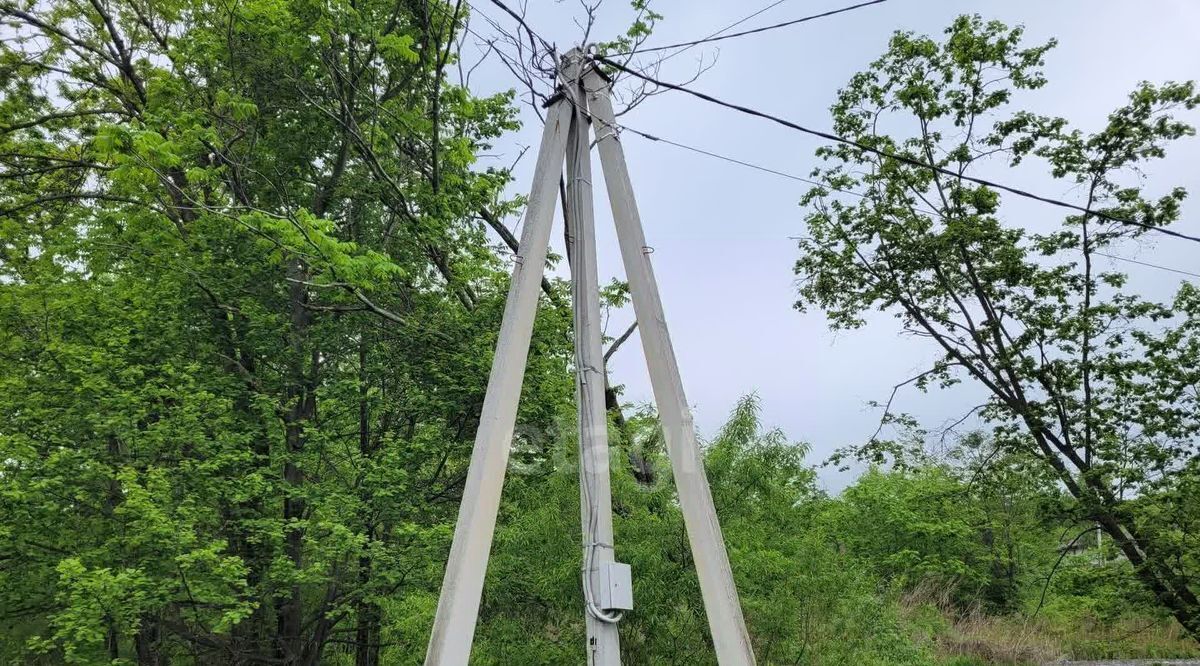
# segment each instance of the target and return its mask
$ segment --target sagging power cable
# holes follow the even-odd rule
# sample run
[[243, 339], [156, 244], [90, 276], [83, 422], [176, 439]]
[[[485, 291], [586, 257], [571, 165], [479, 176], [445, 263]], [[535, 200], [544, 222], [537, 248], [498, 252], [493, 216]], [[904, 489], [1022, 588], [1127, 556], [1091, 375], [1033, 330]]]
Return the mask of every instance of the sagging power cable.
[[[849, 189], [836, 187], [808, 178], [676, 141], [620, 123], [609, 123], [591, 113], [588, 109], [583, 108], [568, 95], [563, 98], [591, 121], [606, 125], [606, 130], [615, 133], [628, 132], [652, 142], [662, 143], [698, 154], [746, 168], [826, 189], [830, 191], [865, 199], [871, 195]], [[1093, 254], [1113, 260], [1142, 266], [1191, 277], [1200, 278], [1200, 274], [1162, 265], [1094, 250]], [[944, 213], [918, 207], [912, 211], [938, 217], [944, 217]]]
[[[707, 35], [700, 41], [690, 44], [684, 46], [677, 51], [668, 54], [662, 57], [659, 62], [664, 62], [687, 51], [697, 44], [722, 34], [788, 1], [789, 0], [775, 0], [775, 1], [748, 15], [714, 32]], [[667, 47], [652, 47], [656, 50], [660, 50]]]
[[1097, 251], [1092, 251], [1092, 254], [1115, 260], [1129, 263], [1173, 273], [1196, 278], [1200, 278], [1200, 274], [1149, 262], [1142, 261], [1122, 256], [1109, 254]]
[[[615, 56], [630, 55], [646, 52], [675, 49], [680, 48], [680, 53], [697, 45], [761, 33], [843, 13], [886, 2], [888, 0], [871, 0], [858, 4], [775, 24], [729, 34], [721, 34], [731, 26], [699, 40], [663, 46], [639, 48], [635, 51], [609, 54]], [[780, 3], [778, 2], [758, 12], [758, 14]], [[673, 57], [679, 53], [673, 53], [666, 57]], [[735, 25], [749, 19], [749, 17], [734, 24]]]
[[[833, 187], [821, 182], [761, 165], [707, 150], [642, 131], [624, 124], [616, 124], [618, 128], [653, 142], [662, 143], [702, 155], [768, 174], [824, 188], [828, 190], [860, 198], [866, 198], [870, 195], [852, 190]], [[1127, 257], [1094, 251], [1093, 254], [1117, 261], [1125, 262], [1200, 279], [1200, 274]], [[915, 208], [916, 212], [937, 216], [943, 214], [930, 210]]]
[[741, 105], [725, 101], [704, 93], [680, 85], [662, 81], [601, 55], [593, 55], [596, 62], [609, 66], [660, 87], [685, 93], [707, 102], [753, 116], [765, 119], [793, 130], [849, 146], [912, 166], [999, 190], [1025, 198], [1076, 211], [1107, 221], [1136, 227], [1174, 237], [1200, 243], [1200, 237], [1190, 235], [1138, 221], [1123, 218], [1068, 202], [1036, 194], [990, 180], [963, 174], [907, 156], [891, 152], [831, 133], [806, 127], [780, 117]]

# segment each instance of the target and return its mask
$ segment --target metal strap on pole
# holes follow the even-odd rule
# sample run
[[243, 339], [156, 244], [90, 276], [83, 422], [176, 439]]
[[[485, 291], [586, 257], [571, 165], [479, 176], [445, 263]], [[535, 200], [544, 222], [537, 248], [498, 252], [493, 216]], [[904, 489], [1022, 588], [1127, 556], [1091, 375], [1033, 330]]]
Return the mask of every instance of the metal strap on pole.
[[755, 661], [698, 445], [652, 267], [620, 139], [613, 131], [616, 127], [608, 82], [593, 68], [589, 68], [584, 78], [590, 111], [624, 265], [659, 415], [672, 465], [673, 472], [718, 662], [723, 666], [750, 666]]
[[426, 666], [464, 666], [468, 663], [509, 453], [541, 284], [573, 106], [563, 98], [550, 107], [535, 168], [534, 179], [526, 211], [525, 222], [489, 379], [433, 627], [425, 662]]

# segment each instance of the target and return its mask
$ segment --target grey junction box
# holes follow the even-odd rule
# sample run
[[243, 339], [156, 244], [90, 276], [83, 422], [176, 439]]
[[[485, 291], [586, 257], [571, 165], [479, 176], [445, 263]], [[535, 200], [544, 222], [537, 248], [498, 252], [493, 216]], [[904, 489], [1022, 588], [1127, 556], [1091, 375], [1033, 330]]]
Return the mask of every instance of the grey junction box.
[[630, 565], [617, 562], [611, 562], [601, 565], [599, 571], [599, 605], [603, 611], [628, 611], [633, 609], [633, 601], [631, 571]]

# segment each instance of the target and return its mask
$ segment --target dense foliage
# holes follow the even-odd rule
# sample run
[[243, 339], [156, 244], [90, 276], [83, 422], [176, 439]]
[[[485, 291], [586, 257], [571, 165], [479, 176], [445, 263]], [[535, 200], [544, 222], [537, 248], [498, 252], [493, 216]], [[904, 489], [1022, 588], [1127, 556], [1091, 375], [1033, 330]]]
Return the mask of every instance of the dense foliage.
[[[0, 545], [0, 662], [27, 664], [416, 664], [422, 661], [507, 287], [507, 249], [487, 239], [521, 203], [502, 198], [509, 174], [481, 160], [494, 139], [515, 127], [514, 95], [474, 96], [458, 52], [467, 5], [460, 2], [257, 0], [218, 4], [180, 0], [0, 1]], [[1002, 287], [1013, 270], [1052, 304], [1024, 303], [1060, 346], [1046, 372], [1055, 382], [1093, 376], [1093, 398], [1063, 393], [1063, 406], [1086, 416], [1059, 434], [1086, 438], [1090, 467], [1064, 477], [994, 403], [986, 411], [1002, 428], [962, 439], [945, 459], [919, 455], [873, 467], [837, 498], [822, 492], [804, 446], [760, 425], [754, 397], [744, 399], [705, 448], [707, 468], [759, 663], [930, 664], [953, 658], [967, 641], [964, 617], [1034, 618], [1047, 632], [1087, 624], [1122, 632], [1129, 621], [1166, 624], [1179, 609], [1146, 583], [1145, 567], [1104, 544], [1068, 538], [1109, 513], [1124, 532], [1152, 535], [1158, 575], [1195, 575], [1197, 463], [1185, 456], [1194, 421], [1179, 391], [1195, 366], [1197, 293], [1186, 289], [1174, 310], [1103, 291], [1073, 265], [1050, 269], [1022, 258], [1022, 237], [998, 226], [992, 193], [953, 185], [949, 216], [966, 247], [905, 208], [904, 188], [933, 185], [923, 174], [887, 164], [864, 182], [877, 194], [856, 210], [829, 201], [812, 219], [817, 240], [896, 229], [917, 287], [936, 295], [919, 257], [987, 251], [989, 278]], [[479, 664], [579, 663], [583, 653], [569, 317], [561, 285], [546, 281], [474, 653]], [[619, 557], [634, 566], [637, 609], [621, 625], [624, 664], [713, 663], [697, 582], [656, 419], [646, 409], [626, 415], [613, 411], [613, 509]], [[1146, 203], [1084, 159], [1096, 150], [1148, 158], [1189, 128], [1160, 117], [1165, 103], [1194, 104], [1188, 85], [1144, 88], [1099, 139], [1072, 135], [1058, 122], [1021, 114], [1005, 127], [1018, 153], [1051, 159], [1062, 176], [1088, 173], [1097, 196], [1163, 225], [1175, 217], [1182, 194]], [[1014, 69], [1013, 84], [1033, 84], [1040, 50], [1016, 52], [1016, 34], [968, 20], [955, 26], [948, 46], [900, 35], [878, 72], [898, 78], [932, 57], [951, 75], [980, 62]], [[844, 265], [809, 263], [805, 269], [832, 271], [806, 288], [843, 324], [887, 292]], [[1116, 242], [1115, 232], [1070, 219], [1067, 233], [1031, 239], [1048, 255], [1091, 243]], [[975, 114], [996, 105], [951, 94], [973, 80], [951, 78], [928, 89], [911, 82], [903, 104], [940, 95]], [[892, 92], [864, 74], [836, 109], [843, 132], [854, 132], [851, 108]], [[1165, 337], [1130, 331], [1113, 346], [1103, 335], [1109, 322], [1132, 316], [1161, 320]], [[621, 44], [638, 44], [658, 16], [637, 0], [635, 25]], [[1194, 654], [1194, 646], [1164, 642], [1149, 655]], [[603, 296], [618, 307], [628, 295], [617, 282]], [[1118, 437], [1117, 423], [1138, 423], [1136, 437]], [[830, 260], [830, 248], [813, 246], [811, 263]], [[1017, 334], [1025, 345], [1043, 343], [1028, 328]], [[830, 172], [831, 185], [852, 186], [844, 173]], [[947, 361], [929, 377], [949, 380]], [[1119, 479], [1123, 495], [1103, 494]]]
[[[43, 654], [47, 662], [105, 663], [111, 659], [315, 663], [335, 645], [353, 645], [358, 663], [379, 663], [383, 600], [403, 598], [437, 579], [478, 413], [506, 286], [506, 264], [489, 247], [479, 216], [502, 216], [509, 205], [498, 198], [508, 174], [474, 164], [496, 135], [515, 126], [511, 95], [477, 98], [450, 77], [462, 3], [256, 1], [227, 4], [128, 1], [83, 3], [4, 3], [0, 74], [4, 126], [0, 136], [0, 284], [0, 409], [4, 423], [0, 439], [0, 592], [6, 656]], [[566, 316], [549, 306], [538, 327], [523, 423], [546, 426], [569, 394]]]
[[[839, 329], [861, 326], [868, 311], [892, 312], [907, 333], [927, 339], [940, 356], [932, 366], [906, 382], [924, 389], [972, 382], [989, 395], [974, 411], [991, 427], [996, 451], [1032, 458], [1074, 500], [1067, 509], [1080, 523], [1092, 523], [1113, 541], [1148, 590], [1195, 637], [1200, 638], [1199, 572], [1190, 541], [1194, 528], [1198, 419], [1194, 378], [1200, 368], [1197, 287], [1185, 282], [1173, 303], [1155, 303], [1125, 289], [1125, 274], [1101, 269], [1095, 258], [1177, 221], [1186, 192], [1178, 187], [1154, 196], [1138, 176], [1174, 142], [1195, 130], [1171, 115], [1200, 105], [1194, 83], [1141, 84], [1094, 134], [1070, 129], [1066, 120], [1008, 109], [1018, 93], [1047, 84], [1040, 67], [1053, 43], [1023, 46], [1021, 29], [963, 16], [947, 30], [944, 42], [900, 32], [885, 55], [841, 90], [832, 110], [836, 132], [857, 142], [824, 148], [819, 153], [830, 165], [816, 172], [823, 182], [805, 198], [811, 208], [796, 270], [801, 282], [799, 307], [820, 307]], [[1081, 213], [1055, 219], [1004, 218], [999, 191], [969, 179], [990, 163], [1014, 167], [1026, 162], [1046, 167], [1054, 178], [1067, 180], [1087, 196]], [[869, 459], [895, 450], [894, 444], [875, 439], [858, 451]], [[856, 190], [863, 197], [848, 201], [838, 192]]]

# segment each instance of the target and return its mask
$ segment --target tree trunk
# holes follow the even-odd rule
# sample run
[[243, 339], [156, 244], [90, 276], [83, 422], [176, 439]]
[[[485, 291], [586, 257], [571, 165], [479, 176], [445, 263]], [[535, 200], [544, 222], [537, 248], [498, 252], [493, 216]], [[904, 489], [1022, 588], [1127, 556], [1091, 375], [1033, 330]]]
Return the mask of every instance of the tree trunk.
[[[288, 267], [288, 274], [292, 281], [289, 287], [291, 324], [290, 337], [291, 355], [287, 394], [288, 411], [285, 415], [285, 443], [287, 459], [284, 463], [283, 476], [287, 489], [283, 504], [283, 515], [285, 535], [285, 554], [297, 571], [303, 567], [304, 532], [300, 524], [306, 513], [306, 502], [298, 493], [304, 482], [304, 474], [297, 460], [304, 449], [304, 428], [316, 414], [315, 380], [318, 358], [316, 351], [312, 353], [311, 366], [308, 365], [307, 338], [311, 321], [310, 313], [306, 307], [308, 299], [307, 287], [303, 283], [308, 275], [303, 264], [297, 260]], [[305, 642], [301, 634], [303, 627], [303, 599], [301, 586], [293, 583], [287, 595], [279, 598], [276, 604], [277, 633], [276, 640], [276, 655], [287, 664], [297, 664], [303, 659]]]
[[[288, 595], [280, 599], [277, 606], [277, 634], [278, 656], [289, 664], [296, 663], [302, 653], [303, 641], [300, 635], [303, 621], [303, 602], [300, 584], [293, 584]], [[302, 519], [306, 508], [303, 498], [285, 497], [283, 504], [283, 515], [286, 533], [285, 552], [295, 568], [300, 569], [303, 565], [303, 532], [299, 526], [293, 523]], [[286, 427], [286, 440], [289, 453], [299, 452], [302, 448], [302, 421], [291, 420]], [[290, 460], [284, 464], [284, 479], [290, 491], [302, 485], [302, 473], [296, 464]], [[297, 416], [302, 415], [302, 409], [293, 414]], [[303, 400], [298, 403], [298, 407], [304, 404]]]
[[[380, 653], [379, 651], [380, 615], [378, 607], [362, 592], [370, 585], [372, 576], [372, 563], [368, 553], [359, 557], [358, 568], [358, 583], [361, 596], [356, 605], [357, 621], [355, 632], [355, 666], [379, 666]], [[374, 455], [374, 447], [371, 440], [370, 417], [370, 407], [368, 399], [367, 342], [364, 338], [359, 344], [359, 442], [360, 454], [365, 460]], [[369, 522], [364, 529], [368, 547], [375, 538], [376, 525]]]
[[169, 658], [161, 650], [161, 634], [160, 625], [156, 617], [146, 616], [142, 618], [138, 633], [134, 636], [134, 644], [138, 666], [168, 666]]
[[[357, 623], [355, 633], [355, 666], [379, 666], [380, 662], [379, 640], [380, 636], [380, 615], [378, 607], [371, 601], [364, 599], [357, 603]], [[369, 557], [364, 556], [359, 559], [359, 587], [364, 587], [370, 582], [372, 565]]]
[[1200, 640], [1200, 602], [1185, 580], [1167, 566], [1160, 563], [1153, 553], [1154, 549], [1149, 543], [1136, 541], [1123, 527], [1117, 518], [1111, 515], [1103, 515], [1097, 518], [1098, 524], [1114, 541], [1132, 565], [1139, 579], [1156, 598], [1194, 639]]
[[110, 620], [106, 633], [105, 642], [106, 649], [110, 661], [117, 661], [120, 657], [120, 651], [119, 634], [116, 629], [114, 623]]

